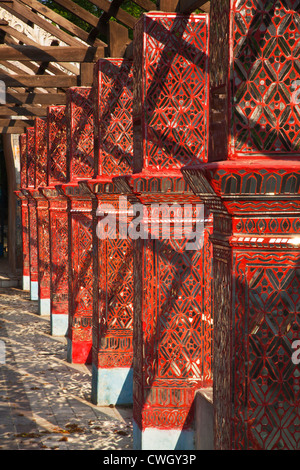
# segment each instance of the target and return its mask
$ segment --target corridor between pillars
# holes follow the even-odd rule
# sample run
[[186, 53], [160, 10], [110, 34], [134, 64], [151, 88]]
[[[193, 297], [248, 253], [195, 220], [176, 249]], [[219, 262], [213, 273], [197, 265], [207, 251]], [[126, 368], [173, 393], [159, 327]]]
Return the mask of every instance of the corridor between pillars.
[[68, 202], [68, 249], [69, 307], [68, 346], [67, 357], [69, 362], [78, 363], [92, 363], [92, 325], [93, 291], [93, 258], [92, 235], [92, 201], [81, 189], [78, 183], [81, 179], [87, 179], [92, 177], [94, 172], [93, 103], [93, 91], [91, 87], [75, 87], [67, 90], [66, 120], [67, 124], [67, 184], [61, 186], [62, 191], [65, 195]]
[[50, 288], [51, 310], [51, 334], [58, 336], [66, 336], [68, 329], [69, 295], [68, 270], [68, 221], [67, 202], [64, 196], [56, 186], [66, 182], [67, 176], [66, 149], [66, 123], [65, 106], [50, 106], [48, 109], [47, 124], [47, 147], [48, 183], [45, 188], [39, 189], [49, 202], [49, 227], [50, 249]]
[[195, 444], [193, 403], [196, 389], [212, 385], [211, 362], [211, 337], [212, 329], [211, 306], [211, 248], [208, 236], [211, 226], [210, 214], [205, 212], [201, 200], [195, 196], [182, 177], [181, 168], [188, 164], [207, 160], [208, 86], [208, 17], [204, 15], [184, 15], [153, 12], [142, 16], [135, 26], [134, 35], [133, 111], [134, 153], [133, 174], [113, 179], [121, 193], [137, 201], [132, 206], [134, 216], [138, 216], [130, 231], [133, 239], [134, 294], [133, 393], [134, 443], [135, 449], [194, 449]]
[[[50, 258], [49, 235], [49, 211], [48, 202], [38, 188], [47, 186], [47, 124], [45, 119], [36, 118], [34, 127], [28, 129], [26, 133], [20, 136], [21, 174], [21, 191], [17, 192], [18, 197], [22, 199], [22, 226], [23, 248], [23, 290], [30, 290], [30, 294], [31, 300], [38, 300], [38, 313], [41, 315], [49, 315], [50, 311]], [[20, 193], [24, 195], [21, 198]]]
[[300, 173], [299, 136], [300, 114], [296, 96], [300, 89], [296, 79], [299, 74], [299, 1], [284, 2], [224, 1], [212, 0], [210, 8], [211, 31], [210, 36], [211, 116], [209, 161], [214, 162], [183, 170], [187, 181], [214, 214], [213, 242], [214, 368], [215, 449], [274, 450], [299, 448], [299, 366], [294, 358], [295, 342], [299, 340], [300, 318], [299, 314], [300, 300], [300, 210], [299, 203]]

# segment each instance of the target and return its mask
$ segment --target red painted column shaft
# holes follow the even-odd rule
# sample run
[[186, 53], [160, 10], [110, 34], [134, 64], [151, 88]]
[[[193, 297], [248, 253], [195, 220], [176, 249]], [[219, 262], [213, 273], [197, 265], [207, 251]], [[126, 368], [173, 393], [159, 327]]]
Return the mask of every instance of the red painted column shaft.
[[48, 108], [47, 125], [47, 151], [48, 179], [46, 188], [40, 188], [41, 193], [49, 200], [49, 225], [50, 247], [50, 288], [51, 310], [51, 331], [52, 335], [65, 336], [68, 330], [69, 293], [68, 286], [68, 221], [67, 202], [64, 196], [56, 186], [66, 182], [67, 178], [66, 147], [66, 125], [65, 106], [51, 106]]
[[68, 183], [61, 187], [68, 201], [68, 212], [69, 222], [68, 226], [69, 248], [69, 291], [70, 295], [69, 310], [68, 349], [68, 361], [76, 363], [92, 363], [92, 322], [93, 300], [93, 258], [92, 235], [92, 200], [83, 193], [77, 183], [81, 180], [86, 180], [92, 178], [94, 171], [93, 92], [92, 87], [72, 87], [67, 92], [67, 104], [66, 108], [67, 122], [67, 174]]
[[28, 199], [28, 209], [29, 231], [30, 279], [30, 296], [31, 300], [38, 300], [38, 257], [37, 234], [37, 215], [36, 202], [34, 198], [35, 186], [36, 163], [35, 152], [35, 133], [34, 126], [26, 129], [27, 141], [27, 185], [26, 192]]
[[49, 221], [49, 202], [39, 189], [47, 186], [48, 167], [47, 156], [47, 123], [46, 119], [36, 118], [35, 123], [35, 153], [36, 157], [35, 194], [37, 213], [37, 232], [38, 254], [38, 289], [39, 315], [50, 315], [51, 308], [50, 293], [50, 244]]
[[[94, 113], [95, 165], [94, 178], [87, 184], [93, 201], [93, 231], [94, 263], [94, 301], [93, 314], [92, 399], [95, 404], [132, 404], [132, 346], [133, 312], [132, 263], [131, 240], [120, 237], [119, 230], [120, 210], [127, 214], [130, 204], [125, 202], [124, 206], [120, 205], [118, 192], [112, 181], [112, 177], [132, 172], [132, 62], [124, 59], [100, 59], [95, 68], [94, 93]], [[115, 233], [108, 233], [107, 237], [99, 237], [99, 228], [106, 213], [116, 220]], [[99, 214], [104, 207], [104, 214]]]
[[[188, 15], [153, 12], [145, 15], [137, 22], [134, 33], [134, 93], [133, 104], [134, 154], [133, 175], [125, 178], [118, 178], [117, 183], [124, 192], [132, 195], [142, 204], [144, 212], [142, 224], [147, 235], [136, 239], [133, 252], [135, 284], [134, 299], [134, 374], [133, 379], [134, 447], [145, 449], [193, 449], [195, 437], [193, 429], [194, 411], [193, 405], [195, 390], [212, 385], [211, 364], [212, 330], [211, 303], [204, 300], [203, 292], [210, 300], [211, 266], [211, 247], [208, 236], [211, 229], [210, 213], [201, 213], [202, 203], [185, 182], [181, 172], [182, 167], [207, 160], [208, 102], [208, 17], [204, 15]], [[182, 232], [179, 238], [175, 232], [174, 219], [183, 221], [185, 208], [188, 212], [193, 229], [197, 221], [202, 224], [202, 243], [193, 249], [188, 249], [188, 236]], [[168, 235], [163, 234], [163, 224], [168, 225], [170, 230]], [[157, 219], [157, 231], [152, 231], [151, 224]], [[173, 216], [168, 214], [168, 209], [174, 208]]]
[[27, 161], [26, 138], [26, 133], [20, 135], [19, 139], [20, 151], [20, 190], [15, 192], [16, 196], [21, 200], [21, 210], [22, 244], [23, 253], [22, 274], [22, 286], [23, 290], [30, 290], [30, 277], [29, 244], [29, 232], [28, 209], [28, 201], [27, 197], [23, 194], [22, 189], [25, 189], [27, 185]]
[[211, 35], [210, 54], [210, 91], [211, 99], [209, 160], [215, 162], [184, 171], [193, 191], [203, 198], [214, 213], [213, 247], [214, 281], [214, 378], [215, 449], [293, 450], [299, 448], [299, 435], [296, 430], [299, 417], [297, 408], [299, 401], [297, 346], [299, 339], [299, 309], [300, 295], [299, 272], [299, 207], [300, 185], [299, 133], [300, 123], [299, 107], [298, 58], [299, 39], [296, 33], [299, 13], [297, 2], [254, 2], [229, 0], [224, 2], [213, 0], [210, 5]]

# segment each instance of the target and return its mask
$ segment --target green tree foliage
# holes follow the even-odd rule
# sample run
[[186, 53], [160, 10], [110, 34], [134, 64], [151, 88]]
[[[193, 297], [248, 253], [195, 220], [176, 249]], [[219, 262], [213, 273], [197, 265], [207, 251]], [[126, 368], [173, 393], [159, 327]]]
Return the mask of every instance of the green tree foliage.
[[[49, 8], [83, 29], [88, 32], [90, 31], [91, 27], [90, 25], [70, 12], [66, 10], [58, 4], [53, 0], [38, 0]], [[80, 0], [78, 1], [74, 0], [74, 2], [94, 15], [98, 17], [101, 15], [102, 11], [97, 7], [91, 3], [87, 0]]]
[[[54, 11], [88, 32], [92, 29], [92, 26], [87, 23], [62, 7], [53, 0], [38, 0], [42, 3]], [[124, 0], [122, 3], [121, 8], [129, 13], [134, 17], [139, 18], [143, 10], [143, 9], [131, 0]], [[103, 12], [101, 9], [87, 0], [73, 0], [73, 2], [77, 4], [91, 13], [96, 17], [100, 17]], [[117, 21], [115, 18], [111, 17], [111, 20]]]

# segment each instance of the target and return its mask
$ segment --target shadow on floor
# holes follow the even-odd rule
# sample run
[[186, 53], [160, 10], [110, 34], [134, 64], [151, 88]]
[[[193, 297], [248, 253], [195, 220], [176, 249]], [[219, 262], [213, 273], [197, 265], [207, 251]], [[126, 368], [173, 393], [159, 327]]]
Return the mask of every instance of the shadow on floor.
[[11, 272], [9, 265], [8, 258], [4, 257], [0, 257], [0, 287], [21, 287], [21, 279], [19, 275]]

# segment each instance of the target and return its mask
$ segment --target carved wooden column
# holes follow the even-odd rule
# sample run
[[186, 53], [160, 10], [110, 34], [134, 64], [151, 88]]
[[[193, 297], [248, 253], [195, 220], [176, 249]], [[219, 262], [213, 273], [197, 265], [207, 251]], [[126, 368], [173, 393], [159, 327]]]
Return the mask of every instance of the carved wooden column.
[[93, 90], [89, 87], [75, 87], [67, 90], [67, 104], [66, 108], [67, 124], [67, 184], [62, 186], [62, 190], [68, 201], [69, 259], [69, 320], [67, 357], [69, 362], [80, 363], [92, 363], [92, 323], [93, 301], [93, 257], [92, 234], [92, 199], [82, 191], [78, 183], [82, 179], [86, 180], [92, 177], [94, 173], [94, 149], [93, 126]]
[[299, 340], [299, 318], [300, 284], [299, 277], [300, 215], [299, 204], [300, 164], [294, 161], [267, 160], [258, 163], [252, 168], [247, 168], [244, 161], [209, 164], [198, 170], [187, 170], [187, 178], [196, 193], [207, 199], [207, 204], [214, 208], [214, 231], [212, 236], [214, 268], [214, 378], [215, 439], [215, 449], [296, 449], [300, 441], [295, 428], [298, 419], [297, 404], [299, 399], [297, 363], [293, 362], [294, 342]]
[[22, 235], [23, 262], [22, 267], [22, 289], [30, 291], [30, 271], [29, 248], [29, 231], [28, 208], [28, 198], [23, 194], [22, 190], [27, 187], [27, 158], [26, 137], [26, 133], [20, 135], [19, 139], [20, 151], [20, 190], [15, 192], [16, 196], [21, 200], [21, 213]]
[[[141, 231], [140, 236], [136, 233], [133, 253], [134, 263], [134, 393], [133, 411], [134, 417], [134, 448], [139, 449], [193, 449], [195, 444], [193, 403], [195, 391], [200, 388], [211, 386], [211, 331], [212, 327], [211, 308], [211, 247], [208, 237], [211, 226], [210, 214], [204, 212], [200, 199], [195, 196], [182, 177], [181, 167], [207, 160], [208, 70], [208, 17], [204, 15], [188, 15], [153, 12], [145, 15], [137, 22], [134, 33], [134, 87], [133, 110], [134, 138], [134, 175], [115, 180], [123, 194], [131, 194], [142, 204], [140, 220]], [[199, 228], [197, 243], [190, 244]], [[183, 231], [183, 223], [190, 223], [190, 229]]]
[[189, 184], [214, 212], [213, 248], [214, 278], [214, 377], [215, 449], [251, 449], [259, 450], [299, 449], [300, 439], [297, 430], [299, 418], [299, 366], [294, 354], [299, 340], [300, 316], [300, 257], [300, 223], [299, 90], [298, 29], [299, 13], [298, 2], [291, 1], [288, 6], [285, 2], [213, 1], [210, 8], [211, 30], [211, 103], [210, 160], [215, 162], [184, 171]]
[[47, 187], [39, 189], [49, 202], [49, 225], [50, 247], [50, 289], [51, 311], [51, 335], [66, 336], [68, 329], [68, 316], [69, 300], [68, 277], [68, 221], [67, 202], [64, 196], [55, 186], [66, 182], [67, 178], [66, 147], [66, 125], [65, 106], [50, 106], [48, 109], [47, 124], [47, 140], [48, 180]]
[[28, 198], [28, 209], [29, 231], [29, 250], [30, 272], [30, 300], [38, 300], [38, 258], [37, 235], [37, 217], [36, 202], [34, 198], [35, 188], [35, 174], [36, 170], [35, 153], [35, 131], [34, 127], [29, 127], [26, 131], [27, 139], [26, 137], [27, 153], [27, 188], [23, 190], [23, 194]]
[[[119, 201], [119, 194], [112, 181], [112, 177], [131, 172], [132, 158], [132, 62], [124, 59], [100, 59], [95, 68], [94, 88], [95, 92], [94, 130], [95, 136], [95, 178], [89, 181], [86, 187], [93, 200], [94, 285], [93, 330], [92, 377], [92, 402], [100, 405], [119, 404], [132, 404], [132, 347], [133, 313], [132, 256], [131, 240], [119, 234], [119, 220], [127, 214], [131, 203]], [[115, 231], [111, 230], [103, 237], [99, 237], [99, 230], [103, 219], [111, 216], [116, 222]]]
[[47, 186], [47, 123], [46, 119], [36, 118], [35, 123], [35, 154], [36, 162], [35, 185], [35, 190], [32, 194], [36, 202], [37, 218], [38, 270], [38, 297], [39, 307], [38, 311], [40, 315], [50, 315], [51, 308], [50, 297], [50, 248], [49, 225], [49, 205], [48, 201], [39, 189]]

